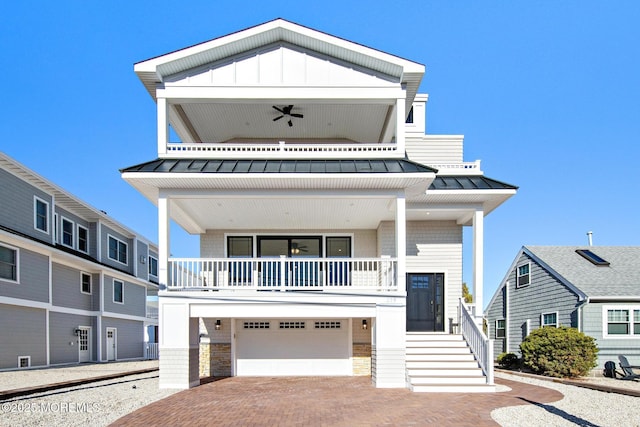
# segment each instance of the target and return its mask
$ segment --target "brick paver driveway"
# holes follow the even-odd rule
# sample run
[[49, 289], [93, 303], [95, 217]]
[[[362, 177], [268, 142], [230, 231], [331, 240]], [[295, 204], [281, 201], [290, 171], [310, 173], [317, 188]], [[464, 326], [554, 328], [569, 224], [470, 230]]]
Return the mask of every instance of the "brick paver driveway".
[[506, 392], [474, 394], [470, 393], [414, 393], [404, 389], [375, 389], [369, 377], [316, 377], [276, 378], [234, 377], [207, 383], [195, 388], [180, 392], [138, 410], [116, 421], [114, 426], [245, 426], [491, 426], [498, 425], [491, 419], [490, 412], [495, 408], [509, 406], [552, 402], [562, 399], [562, 394], [554, 390], [498, 378], [497, 383], [506, 385], [513, 390]]

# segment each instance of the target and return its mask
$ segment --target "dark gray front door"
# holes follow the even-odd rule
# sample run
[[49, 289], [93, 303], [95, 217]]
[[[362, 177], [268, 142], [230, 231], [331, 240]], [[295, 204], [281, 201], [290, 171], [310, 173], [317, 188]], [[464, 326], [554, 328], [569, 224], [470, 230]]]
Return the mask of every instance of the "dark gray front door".
[[444, 273], [411, 273], [407, 275], [407, 296], [406, 325], [407, 331], [423, 331], [427, 332], [444, 331], [443, 314], [444, 286]]

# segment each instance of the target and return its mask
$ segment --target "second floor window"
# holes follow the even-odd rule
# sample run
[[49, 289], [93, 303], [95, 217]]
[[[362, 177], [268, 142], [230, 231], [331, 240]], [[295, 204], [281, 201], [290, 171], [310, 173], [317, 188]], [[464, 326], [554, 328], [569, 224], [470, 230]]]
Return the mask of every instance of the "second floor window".
[[0, 245], [0, 279], [12, 281], [18, 281], [18, 251], [12, 248]]
[[119, 303], [123, 303], [124, 301], [124, 284], [122, 281], [114, 280], [113, 283], [113, 302]]
[[524, 264], [526, 265], [519, 266], [517, 270], [517, 287], [523, 287], [529, 285], [530, 281], [530, 264]]
[[64, 246], [73, 247], [74, 235], [74, 223], [64, 218], [62, 218], [62, 243]]
[[40, 199], [35, 198], [34, 214], [35, 214], [34, 222], [35, 228], [46, 233], [49, 233], [49, 227], [48, 229], [49, 222], [48, 218], [49, 212], [48, 214], [49, 207], [48, 203]]
[[495, 331], [495, 338], [505, 338], [506, 334], [506, 323], [505, 319], [498, 319], [496, 320]]
[[557, 317], [557, 313], [543, 313], [541, 316], [541, 326], [544, 327], [558, 327]]
[[82, 293], [91, 294], [91, 275], [82, 272], [81, 277], [81, 291]]
[[109, 235], [108, 242], [108, 255], [110, 259], [117, 261], [124, 264], [127, 264], [127, 244]]

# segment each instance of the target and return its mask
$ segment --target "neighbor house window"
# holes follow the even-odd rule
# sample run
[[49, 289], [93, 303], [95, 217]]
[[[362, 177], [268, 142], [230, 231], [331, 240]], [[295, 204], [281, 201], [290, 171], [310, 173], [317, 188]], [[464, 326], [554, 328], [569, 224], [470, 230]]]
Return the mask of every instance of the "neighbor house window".
[[113, 302], [119, 303], [123, 303], [124, 301], [124, 284], [122, 281], [116, 280], [114, 278], [113, 285]]
[[78, 225], [78, 245], [77, 249], [83, 252], [88, 253], [88, 239], [89, 234], [88, 229], [82, 226]]
[[606, 308], [606, 335], [613, 336], [636, 336], [640, 337], [640, 307], [626, 307]]
[[555, 313], [543, 313], [541, 316], [541, 326], [544, 327], [558, 327], [558, 324], [557, 319], [558, 315], [557, 312], [553, 312]]
[[149, 270], [148, 271], [149, 275], [156, 277], [158, 276], [158, 259], [152, 256], [149, 256], [148, 266]]
[[74, 235], [74, 223], [69, 220], [62, 218], [62, 241], [61, 243], [65, 246], [69, 247], [73, 247]]
[[529, 285], [530, 281], [530, 264], [524, 264], [526, 265], [519, 266], [517, 269], [517, 287], [523, 287]]
[[35, 197], [34, 202], [34, 224], [35, 228], [45, 233], [49, 233], [49, 204], [43, 200]]
[[87, 294], [91, 294], [91, 275], [86, 273], [81, 273], [81, 292]]
[[113, 260], [117, 261], [124, 264], [127, 264], [127, 244], [118, 239], [117, 239], [112, 236], [108, 236], [108, 257]]
[[0, 245], [0, 279], [17, 282], [18, 280], [18, 250], [7, 246]]
[[497, 319], [495, 325], [495, 337], [498, 338], [505, 338], [506, 334], [506, 320], [504, 319]]

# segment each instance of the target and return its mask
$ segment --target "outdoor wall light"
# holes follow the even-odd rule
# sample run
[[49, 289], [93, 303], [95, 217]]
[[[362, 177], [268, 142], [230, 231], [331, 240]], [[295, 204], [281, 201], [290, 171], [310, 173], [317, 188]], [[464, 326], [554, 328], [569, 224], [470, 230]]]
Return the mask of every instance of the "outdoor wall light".
[[216, 330], [220, 330], [221, 326], [221, 320], [219, 319], [217, 319], [215, 324], [215, 328]]
[[75, 329], [74, 330], [74, 334], [75, 336], [79, 336], [81, 332], [81, 329], [77, 328]]
[[365, 330], [369, 327], [368, 326], [367, 319], [363, 319], [362, 322], [362, 329]]

